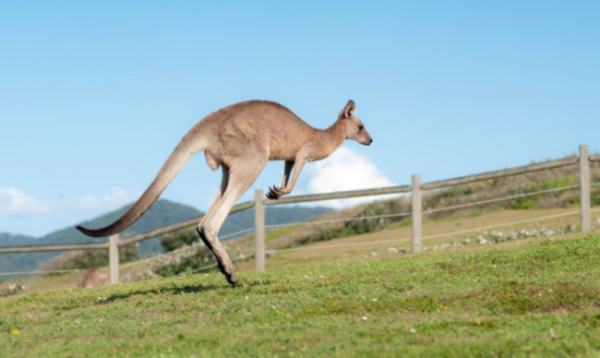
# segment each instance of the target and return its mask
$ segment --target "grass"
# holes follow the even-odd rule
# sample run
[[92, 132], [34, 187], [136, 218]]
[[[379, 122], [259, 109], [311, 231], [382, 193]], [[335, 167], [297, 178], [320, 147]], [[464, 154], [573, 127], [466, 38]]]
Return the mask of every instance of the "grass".
[[[466, 238], [476, 238], [483, 230], [477, 228], [493, 226], [497, 230], [504, 231], [526, 229], [533, 229], [541, 227], [560, 228], [578, 223], [579, 218], [577, 213], [559, 218], [537, 219], [577, 211], [577, 208], [572, 208], [519, 210], [498, 209], [483, 211], [474, 211], [468, 214], [461, 212], [440, 218], [431, 219], [427, 214], [424, 218], [424, 247], [428, 248], [450, 242], [460, 242]], [[366, 234], [349, 236], [337, 239], [301, 245], [295, 250], [277, 252], [267, 258], [267, 268], [293, 267], [297, 265], [318, 264], [329, 262], [345, 262], [372, 257], [373, 253], [377, 254], [376, 258], [396, 256], [387, 251], [391, 246], [399, 250], [410, 250], [411, 232], [410, 219], [389, 225], [386, 229]], [[75, 287], [79, 273], [31, 277], [23, 282], [29, 292], [44, 292], [50, 289], [66, 289]], [[145, 260], [121, 264], [121, 279], [125, 279], [138, 273], [147, 271], [150, 266]], [[267, 232], [267, 249], [273, 248], [272, 241], [298, 230], [303, 230], [302, 226], [280, 228]], [[227, 243], [250, 256], [254, 251], [253, 237], [236, 242]], [[256, 263], [251, 260], [237, 262], [237, 271], [253, 271]], [[507, 225], [507, 223], [525, 220], [529, 222], [516, 225]], [[594, 213], [594, 223], [599, 214]]]
[[[495, 230], [505, 231], [527, 229], [533, 229], [541, 227], [554, 228], [561, 228], [578, 223], [579, 217], [576, 208], [561, 208], [557, 209], [504, 210], [494, 210], [487, 212], [473, 212], [466, 217], [463, 212], [436, 219], [425, 216], [423, 224], [423, 244], [427, 248], [450, 242], [460, 242], [466, 238], [475, 238], [483, 232], [492, 229], [479, 229], [493, 226]], [[410, 250], [412, 234], [410, 220], [393, 224], [384, 230], [360, 235], [349, 236], [333, 240], [318, 242], [288, 250], [282, 250], [267, 258], [267, 264], [269, 268], [290, 267], [300, 264], [317, 264], [325, 262], [351, 261], [368, 257], [375, 253], [379, 257], [395, 256], [388, 252], [388, 248], [393, 247], [400, 250]], [[255, 265], [254, 261], [238, 262], [239, 268], [243, 270], [252, 270]], [[553, 216], [567, 214], [571, 212], [574, 214], [558, 218]], [[522, 222], [514, 226], [510, 222]], [[544, 217], [551, 217], [547, 219], [538, 219]]]
[[117, 286], [86, 290], [75, 289], [0, 298], [0, 356], [215, 356], [486, 356], [598, 356], [600, 348], [600, 236], [561, 240], [539, 240], [519, 245], [503, 244], [490, 247], [329, 264], [314, 264], [275, 269], [265, 273], [246, 272], [239, 275], [244, 286], [230, 289], [218, 273], [151, 280]]

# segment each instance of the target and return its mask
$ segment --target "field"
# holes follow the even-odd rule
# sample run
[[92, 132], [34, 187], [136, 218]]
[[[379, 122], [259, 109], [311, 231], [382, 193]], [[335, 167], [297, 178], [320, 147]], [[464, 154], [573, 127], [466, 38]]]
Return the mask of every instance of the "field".
[[275, 268], [265, 273], [245, 272], [239, 275], [244, 286], [233, 289], [227, 286], [221, 276], [215, 273], [149, 280], [117, 286], [86, 290], [73, 289], [0, 298], [0, 356], [241, 356], [511, 356], [515, 355], [598, 356], [600, 349], [600, 236], [555, 239], [540, 239], [411, 255], [400, 255], [325, 264], [308, 263], [289, 268]]
[[[487, 212], [475, 212], [470, 214], [460, 213], [433, 220], [427, 216], [423, 222], [423, 244], [426, 251], [445, 244], [462, 242], [466, 238], [470, 238], [471, 243], [475, 243], [477, 238], [485, 233], [496, 232], [508, 233], [513, 231], [526, 230], [537, 230], [551, 228], [555, 230], [563, 229], [577, 222], [579, 213], [572, 208], [560, 208], [558, 209], [501, 210], [494, 210]], [[396, 255], [387, 251], [391, 248], [398, 250], [410, 251], [412, 230], [409, 219], [401, 223], [390, 225], [383, 230], [360, 235], [355, 235], [328, 241], [319, 242], [286, 250], [275, 251], [267, 261], [267, 267], [288, 267], [299, 263], [310, 264], [329, 262], [350, 261], [369, 257], [373, 255], [386, 257]], [[254, 261], [239, 262], [240, 269], [251, 270], [254, 266]]]
[[[438, 245], [463, 242], [468, 237], [474, 245], [476, 238], [487, 232], [507, 232], [523, 230], [539, 230], [544, 228], [561, 229], [577, 223], [579, 214], [576, 208], [571, 208], [512, 210], [505, 209], [466, 213], [458, 213], [433, 220], [427, 215], [424, 220], [424, 237], [423, 242], [425, 249], [431, 249]], [[355, 235], [324, 241], [306, 244], [288, 249], [271, 251], [273, 241], [267, 241], [268, 252], [267, 269], [293, 267], [297, 265], [318, 264], [330, 262], [346, 262], [368, 258], [378, 259], [399, 255], [393, 252], [410, 251], [411, 235], [410, 219], [389, 225], [383, 230], [360, 235]], [[49, 290], [75, 288], [79, 273], [68, 274], [34, 277], [23, 282], [29, 292], [45, 292]], [[152, 261], [144, 260], [121, 264], [121, 278], [126, 281], [148, 270]], [[254, 252], [254, 243], [253, 236], [239, 241], [227, 242], [231, 247], [241, 247], [248, 257]], [[247, 260], [240, 260], [236, 264], [238, 271], [254, 271], [255, 263], [251, 257]], [[275, 230], [268, 235], [275, 239], [283, 233], [305, 230], [303, 226], [298, 226]], [[205, 263], [201, 262], [201, 266], [210, 266], [211, 262]]]

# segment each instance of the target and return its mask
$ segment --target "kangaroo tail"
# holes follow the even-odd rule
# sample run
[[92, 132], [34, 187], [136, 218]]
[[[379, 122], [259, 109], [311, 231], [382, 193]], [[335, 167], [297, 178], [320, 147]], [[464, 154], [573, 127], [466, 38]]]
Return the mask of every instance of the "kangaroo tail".
[[125, 214], [110, 225], [97, 229], [89, 229], [79, 225], [75, 228], [86, 235], [94, 237], [100, 237], [109, 236], [119, 232], [130, 226], [142, 216], [158, 198], [174, 177], [178, 174], [197, 151], [194, 150], [185, 137], [177, 146], [168, 158], [151, 184], [141, 196]]

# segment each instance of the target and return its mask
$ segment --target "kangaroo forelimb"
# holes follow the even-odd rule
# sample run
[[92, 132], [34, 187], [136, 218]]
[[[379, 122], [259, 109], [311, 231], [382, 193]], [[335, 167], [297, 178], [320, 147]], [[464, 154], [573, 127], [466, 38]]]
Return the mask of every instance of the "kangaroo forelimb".
[[[300, 173], [306, 161], [305, 159], [296, 159], [290, 167], [289, 170], [291, 171], [293, 167], [293, 173], [290, 180], [284, 180], [288, 183], [284, 186], [280, 187], [272, 186], [267, 194], [267, 198], [275, 200], [280, 198], [282, 196], [291, 193], [291, 192], [295, 186]], [[289, 177], [289, 173], [286, 174], [288, 175], [284, 174], [284, 178]], [[288, 170], [287, 164], [285, 170]]]

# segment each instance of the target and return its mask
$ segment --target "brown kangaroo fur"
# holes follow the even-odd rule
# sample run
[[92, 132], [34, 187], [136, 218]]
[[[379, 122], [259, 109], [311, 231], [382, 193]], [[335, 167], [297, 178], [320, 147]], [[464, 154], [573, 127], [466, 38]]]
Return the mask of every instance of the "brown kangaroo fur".
[[101, 271], [97, 268], [93, 268], [85, 271], [78, 277], [77, 282], [77, 287], [88, 288], [95, 287], [106, 284], [108, 281], [108, 275], [104, 272]]
[[87, 235], [95, 237], [108, 236], [123, 230], [135, 222], [156, 200], [169, 183], [191, 158], [195, 154], [203, 150], [209, 167], [213, 170], [222, 168], [223, 176], [219, 195], [212, 204], [196, 228], [200, 237], [216, 257], [218, 266], [231, 285], [236, 283], [232, 261], [216, 236], [234, 204], [252, 184], [269, 160], [285, 160], [282, 185], [271, 187], [266, 197], [276, 199], [291, 192], [305, 163], [325, 158], [340, 146], [345, 139], [351, 139], [365, 145], [372, 144], [372, 139], [360, 120], [352, 115], [356, 105], [351, 99], [342, 110], [334, 124], [323, 130], [313, 128], [284, 106], [274, 102], [254, 100], [235, 104], [221, 109], [209, 115], [197, 123], [183, 138], [162, 167], [154, 180], [133, 206], [120, 218], [108, 226], [95, 230], [77, 226], [78, 230]]

